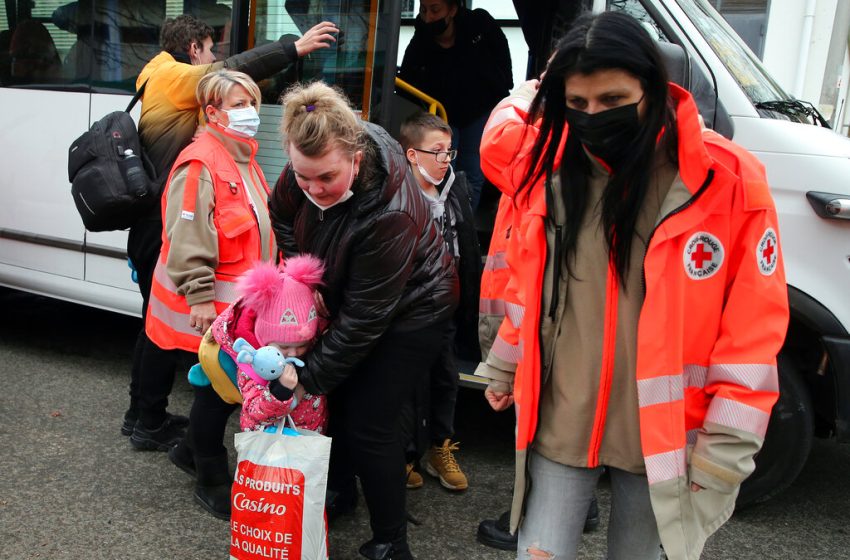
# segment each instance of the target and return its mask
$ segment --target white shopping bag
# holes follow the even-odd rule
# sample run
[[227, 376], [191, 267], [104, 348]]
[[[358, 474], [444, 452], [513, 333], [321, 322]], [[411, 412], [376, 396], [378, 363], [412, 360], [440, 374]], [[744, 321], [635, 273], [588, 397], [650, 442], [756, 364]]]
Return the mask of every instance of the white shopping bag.
[[327, 560], [327, 533], [324, 509], [331, 439], [325, 436], [307, 430], [284, 428], [282, 424], [275, 432], [244, 432], [235, 434], [235, 446], [239, 457], [231, 494], [231, 537], [230, 560]]

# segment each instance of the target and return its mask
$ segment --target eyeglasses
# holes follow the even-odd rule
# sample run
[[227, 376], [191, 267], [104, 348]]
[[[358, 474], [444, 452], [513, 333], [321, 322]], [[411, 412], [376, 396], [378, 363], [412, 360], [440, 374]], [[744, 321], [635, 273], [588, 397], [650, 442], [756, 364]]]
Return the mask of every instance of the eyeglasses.
[[457, 154], [457, 150], [441, 151], [434, 151], [414, 148], [415, 151], [420, 152], [426, 153], [434, 155], [437, 162], [440, 163], [447, 163], [452, 161], [456, 158]]

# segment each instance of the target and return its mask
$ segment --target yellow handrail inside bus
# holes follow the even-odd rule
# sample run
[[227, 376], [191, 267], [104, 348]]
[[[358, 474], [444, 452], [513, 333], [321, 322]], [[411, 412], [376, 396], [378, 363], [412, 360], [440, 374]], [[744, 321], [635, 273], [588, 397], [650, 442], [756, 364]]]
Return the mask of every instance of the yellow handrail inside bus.
[[377, 26], [378, 4], [378, 0], [371, 0], [369, 18], [369, 26], [367, 40], [367, 48], [365, 68], [362, 106], [361, 117], [364, 120], [369, 120], [369, 110], [371, 102], [372, 79], [375, 49], [375, 41]]
[[396, 77], [395, 82], [396, 87], [412, 95], [428, 104], [428, 110], [431, 114], [435, 114], [448, 123], [447, 115], [444, 107], [440, 102], [416, 88], [410, 84]]

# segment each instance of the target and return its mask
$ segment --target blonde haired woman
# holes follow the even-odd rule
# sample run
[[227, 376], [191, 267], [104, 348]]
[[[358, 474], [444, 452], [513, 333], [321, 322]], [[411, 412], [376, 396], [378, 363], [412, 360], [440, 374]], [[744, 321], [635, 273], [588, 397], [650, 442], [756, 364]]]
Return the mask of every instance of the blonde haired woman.
[[[274, 247], [267, 207], [269, 188], [255, 157], [257, 144], [253, 137], [259, 124], [260, 90], [252, 79], [241, 72], [221, 70], [206, 75], [199, 82], [196, 95], [204, 113], [207, 128], [177, 158], [163, 193], [163, 244], [155, 270], [146, 322], [146, 332], [151, 341], [161, 349], [187, 353], [190, 363], [194, 362], [202, 336], [219, 313], [235, 299], [234, 283], [256, 260], [270, 260]], [[197, 472], [196, 500], [217, 517], [227, 518], [230, 508], [230, 479], [226, 450], [222, 443], [225, 424], [234, 407], [221, 401], [210, 386], [196, 388], [187, 441], [169, 453], [172, 461], [185, 470]], [[145, 443], [162, 445], [163, 438], [154, 435]], [[176, 432], [174, 440], [170, 447], [180, 440]]]
[[321, 83], [294, 86], [284, 97], [283, 140], [291, 160], [279, 179], [269, 204], [278, 245], [286, 256], [308, 251], [327, 263], [322, 294], [332, 322], [320, 341], [303, 358], [307, 365], [298, 373], [301, 384], [312, 394], [330, 394], [330, 434], [333, 438], [328, 509], [331, 517], [353, 506], [356, 493], [354, 474], [358, 475], [369, 511], [373, 538], [360, 547], [360, 555], [375, 560], [400, 560], [412, 558], [406, 539], [405, 490], [405, 456], [398, 432], [400, 409], [415, 385], [427, 375], [438, 354], [441, 338], [458, 300], [457, 279], [451, 259], [430, 214], [430, 206], [419, 192], [401, 147], [381, 127], [358, 120], [341, 93]]

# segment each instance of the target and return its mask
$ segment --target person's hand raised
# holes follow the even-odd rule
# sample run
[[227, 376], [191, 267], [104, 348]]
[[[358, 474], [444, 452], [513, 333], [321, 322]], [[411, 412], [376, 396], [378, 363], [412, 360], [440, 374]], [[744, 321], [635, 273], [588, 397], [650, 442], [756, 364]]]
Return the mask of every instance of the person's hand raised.
[[336, 38], [330, 34], [340, 32], [334, 23], [325, 21], [318, 24], [307, 31], [302, 37], [294, 42], [298, 56], [302, 57], [320, 48], [327, 48], [331, 46], [331, 42], [335, 42]]

